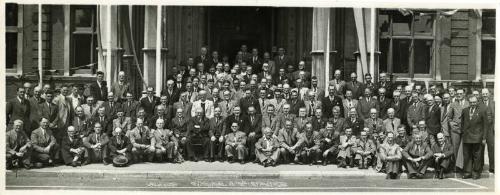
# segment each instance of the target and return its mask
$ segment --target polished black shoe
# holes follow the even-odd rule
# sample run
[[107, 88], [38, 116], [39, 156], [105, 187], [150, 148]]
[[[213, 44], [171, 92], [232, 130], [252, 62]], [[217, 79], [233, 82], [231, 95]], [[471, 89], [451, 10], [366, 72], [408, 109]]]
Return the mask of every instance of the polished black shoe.
[[439, 174], [439, 179], [444, 179], [444, 170], [441, 170]]

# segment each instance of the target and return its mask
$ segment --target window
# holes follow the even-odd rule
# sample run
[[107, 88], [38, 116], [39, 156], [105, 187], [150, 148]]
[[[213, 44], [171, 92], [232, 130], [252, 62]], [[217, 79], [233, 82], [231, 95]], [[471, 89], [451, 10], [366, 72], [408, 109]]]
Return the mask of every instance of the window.
[[6, 6], [5, 18], [6, 24], [6, 35], [5, 39], [6, 43], [5, 42], [6, 50], [6, 60], [5, 64], [6, 68], [6, 72], [11, 73], [20, 73], [21, 68], [20, 64], [22, 59], [22, 53], [20, 49], [22, 49], [22, 35], [17, 28], [22, 24], [22, 11], [21, 6], [11, 3], [7, 3]]
[[495, 71], [495, 23], [496, 15], [495, 10], [482, 10], [482, 14], [481, 43], [481, 74], [493, 75]]
[[434, 64], [434, 32], [435, 12], [425, 11], [416, 11], [380, 10], [378, 15], [379, 41], [379, 49], [381, 53], [379, 60], [379, 71], [393, 73], [401, 77], [431, 77], [432, 71]]
[[97, 47], [96, 14], [96, 6], [71, 6], [71, 37], [70, 70], [70, 74], [94, 74], [97, 67], [97, 62], [98, 58], [97, 51]]

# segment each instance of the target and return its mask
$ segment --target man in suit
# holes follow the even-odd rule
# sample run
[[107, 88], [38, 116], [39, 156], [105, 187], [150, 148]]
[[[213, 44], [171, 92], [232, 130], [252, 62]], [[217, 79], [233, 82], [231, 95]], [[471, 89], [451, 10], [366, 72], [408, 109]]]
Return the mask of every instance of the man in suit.
[[207, 93], [205, 90], [201, 90], [199, 94], [198, 93], [199, 98], [200, 99], [194, 102], [192, 107], [191, 114], [192, 117], [196, 116], [196, 110], [197, 110], [201, 109], [204, 115], [207, 119], [209, 119], [213, 118], [213, 113], [214, 105], [212, 101], [208, 100], [207, 99]]
[[341, 116], [340, 109], [338, 106], [336, 106], [332, 109], [333, 117], [329, 120], [333, 123], [334, 127], [334, 132], [338, 132], [339, 134], [344, 132], [344, 131], [347, 126], [346, 118], [342, 118]]
[[131, 119], [136, 118], [136, 113], [139, 107], [139, 102], [135, 100], [134, 99], [133, 95], [131, 93], [127, 92], [126, 95], [126, 102], [125, 100], [122, 104], [122, 108], [124, 112], [124, 116], [126, 117], [130, 117]]
[[[13, 168], [16, 163], [18, 167], [22, 166], [27, 169], [29, 169], [34, 165], [31, 163], [32, 149], [32, 144], [29, 138], [26, 134], [22, 128], [23, 126], [23, 120], [18, 119], [13, 122], [13, 129], [7, 132], [6, 135], [6, 168], [9, 169]], [[17, 161], [17, 163], [13, 162]]]
[[338, 106], [340, 109], [341, 116], [344, 116], [344, 109], [342, 103], [342, 99], [338, 96], [334, 94], [336, 94], [336, 90], [334, 86], [329, 86], [329, 95], [326, 97], [322, 98], [321, 103], [322, 101], [322, 106], [323, 112], [327, 118], [331, 118], [333, 116], [332, 111], [333, 107]]
[[55, 123], [54, 121], [54, 125], [55, 126], [49, 127], [54, 129], [55, 130], [54, 135], [59, 142], [60, 143], [61, 138], [65, 135], [67, 127], [68, 127], [71, 122], [71, 120], [73, 117], [74, 111], [72, 105], [72, 99], [69, 95], [69, 86], [67, 85], [63, 85], [61, 89], [61, 94], [54, 98], [53, 102], [57, 105], [58, 110], [57, 111], [57, 118]]
[[313, 131], [311, 122], [307, 122], [303, 130], [299, 130], [301, 138], [298, 142], [300, 146], [300, 150], [296, 156], [299, 160], [299, 164], [303, 163], [307, 163], [311, 165], [316, 164], [320, 164], [322, 163], [320, 159], [320, 158], [322, 154], [321, 148], [322, 134], [321, 134], [317, 131]]
[[379, 148], [379, 157], [380, 161], [383, 165], [385, 168], [387, 175], [386, 179], [387, 178], [394, 179], [396, 179], [401, 167], [400, 162], [402, 158], [401, 149], [399, 145], [394, 142], [394, 138], [395, 136], [392, 132], [388, 132], [390, 133], [387, 133], [387, 142], [383, 143]]
[[363, 91], [362, 83], [358, 82], [357, 79], [357, 74], [354, 72], [352, 72], [350, 76], [351, 77], [351, 81], [350, 82], [346, 82], [345, 88], [346, 90], [350, 90], [352, 93], [353, 99], [358, 99], [363, 95]]
[[350, 128], [346, 128], [345, 130], [345, 134], [340, 136], [340, 145], [338, 146], [339, 150], [339, 152], [337, 156], [337, 161], [339, 162], [338, 167], [341, 168], [346, 168], [348, 164], [351, 167], [355, 166], [354, 165], [354, 161], [353, 156], [354, 158], [354, 153], [352, 149], [356, 142], [356, 138], [357, 137], [352, 134], [352, 129]]
[[166, 85], [166, 89], [163, 89], [161, 93], [162, 97], [163, 95], [167, 96], [168, 100], [169, 100], [168, 103], [170, 105], [172, 105], [179, 100], [180, 94], [181, 93], [180, 91], [175, 89], [174, 86], [174, 81], [172, 80], [168, 80]]
[[294, 159], [294, 162], [298, 162], [298, 155], [297, 155], [299, 151], [301, 142], [297, 142], [302, 138], [301, 135], [296, 128], [294, 128], [293, 124], [293, 120], [289, 119], [286, 119], [284, 123], [284, 128], [279, 129], [277, 136], [280, 143], [280, 154], [282, 161], [283, 164], [287, 164], [292, 160], [290, 159]]
[[[441, 111], [439, 107], [440, 106], [435, 103], [435, 97], [434, 99], [431, 94], [426, 98], [427, 104], [425, 112], [425, 118], [426, 124], [428, 128], [429, 138], [432, 147], [436, 142], [436, 134], [442, 131], [441, 126]], [[438, 97], [440, 96], [435, 96]]]
[[485, 108], [486, 112], [487, 119], [486, 132], [486, 140], [488, 153], [489, 165], [489, 172], [494, 173], [495, 162], [494, 151], [495, 134], [494, 130], [495, 112], [495, 102], [491, 99], [489, 91], [487, 88], [485, 88], [481, 90], [482, 100], [481, 105]]
[[313, 126], [313, 130], [316, 131], [320, 130], [325, 128], [327, 123], [329, 120], [328, 118], [324, 117], [323, 113], [321, 108], [316, 108], [315, 111], [315, 115], [310, 118], [310, 120]]
[[60, 159], [58, 155], [59, 151], [59, 145], [56, 140], [52, 132], [49, 128], [49, 121], [45, 118], [41, 118], [40, 123], [40, 127], [32, 132], [30, 141], [31, 140], [33, 148], [33, 161], [36, 162], [35, 166], [39, 168], [43, 167], [45, 165], [52, 165], [56, 161]]
[[117, 117], [118, 118], [114, 119], [112, 123], [113, 129], [120, 128], [125, 134], [132, 129], [132, 121], [130, 117], [125, 117], [122, 109], [118, 109], [116, 113]]
[[265, 128], [263, 129], [264, 133], [264, 136], [258, 140], [255, 144], [255, 152], [256, 158], [260, 161], [258, 162], [264, 166], [264, 167], [271, 166], [275, 166], [278, 160], [280, 151], [280, 143], [277, 137], [273, 137], [273, 131], [269, 128]]
[[262, 69], [263, 58], [259, 57], [258, 50], [257, 48], [253, 48], [252, 51], [252, 53], [248, 60], [249, 65], [251, 66], [253, 70], [255, 70], [256, 73], [260, 73]]
[[345, 99], [342, 100], [343, 108], [344, 111], [343, 116], [346, 116], [344, 117], [348, 118], [350, 109], [354, 107], [359, 115], [357, 108], [358, 110], [358, 106], [359, 102], [358, 99], [354, 99], [353, 97], [353, 93], [352, 93], [351, 89], [346, 89], [345, 94]]
[[218, 106], [221, 110], [221, 115], [225, 118], [232, 114], [233, 107], [234, 108], [237, 104], [237, 102], [231, 99], [231, 92], [227, 90], [223, 92], [223, 100], [219, 102]]
[[358, 109], [360, 117], [363, 120], [367, 118], [369, 118], [369, 112], [371, 108], [375, 108], [378, 110], [380, 110], [379, 104], [378, 104], [376, 99], [372, 97], [372, 91], [369, 89], [365, 89], [364, 93], [364, 97], [360, 99], [359, 103], [358, 104]]
[[209, 159], [207, 159], [211, 162], [214, 162], [216, 160], [222, 161], [223, 154], [224, 150], [224, 137], [226, 128], [226, 124], [225, 119], [222, 115], [222, 113], [221, 108], [217, 107], [214, 110], [214, 118], [208, 120], [209, 126], [209, 134], [210, 140], [208, 150], [209, 148]]
[[285, 55], [285, 49], [283, 47], [279, 47], [281, 48], [278, 48], [278, 54], [274, 59], [275, 64], [276, 62], [276, 69], [278, 69], [278, 70], [282, 68], [285, 69], [287, 66], [292, 64], [291, 58], [289, 56]]
[[[208, 52], [207, 47], [201, 47], [200, 50], [200, 56], [196, 56], [194, 59], [194, 64], [199, 65], [197, 64], [201, 63], [205, 65], [209, 65], [209, 56], [207, 54]], [[200, 71], [199, 69], [198, 71]]]
[[263, 113], [262, 118], [262, 128], [272, 128], [270, 129], [274, 131], [272, 132], [278, 131], [275, 129], [279, 128], [276, 126], [277, 122], [277, 117], [275, 113], [275, 109], [274, 105], [270, 104], [267, 107], [267, 108], [266, 112]]
[[[167, 113], [167, 109], [171, 108], [164, 105], [158, 105], [155, 110], [155, 115], [150, 118], [149, 119], [148, 126], [153, 127], [155, 126], [157, 119], [161, 119], [165, 121], [170, 121], [172, 113], [169, 110]], [[168, 128], [169, 124], [165, 124], [165, 128]]]
[[289, 104], [285, 104], [283, 107], [283, 113], [279, 115], [278, 114], [277, 122], [275, 131], [275, 135], [277, 135], [278, 132], [276, 132], [280, 129], [284, 128], [285, 124], [285, 121], [288, 119], [294, 122], [295, 120], [296, 115], [290, 113], [290, 106]]
[[437, 144], [436, 144], [431, 147], [433, 154], [434, 163], [434, 167], [436, 171], [436, 178], [443, 179], [444, 177], [444, 172], [449, 170], [450, 169], [452, 164], [451, 163], [453, 159], [453, 147], [449, 141], [447, 141], [443, 133], [438, 133], [437, 136]]
[[263, 57], [263, 64], [268, 64], [269, 72], [272, 75], [273, 79], [276, 75], [277, 76], [278, 69], [276, 68], [276, 64], [274, 60], [271, 57], [270, 53], [268, 52], [264, 52]]
[[152, 145], [151, 139], [153, 138], [153, 134], [151, 130], [146, 126], [144, 126], [144, 121], [141, 119], [137, 119], [135, 128], [125, 134], [129, 139], [133, 147], [132, 149], [133, 161], [136, 162], [140, 162], [144, 161], [151, 162], [153, 161], [154, 155], [155, 150], [154, 145]]
[[307, 116], [311, 117], [315, 116], [317, 108], [318, 109], [322, 109], [321, 101], [320, 100], [316, 98], [316, 93], [312, 91], [309, 91], [307, 100], [304, 100]]
[[349, 118], [346, 118], [346, 124], [345, 122], [346, 127], [351, 129], [353, 135], [355, 136], [359, 136], [361, 131], [363, 131], [364, 125], [364, 120], [360, 118], [359, 117], [357, 113], [355, 108], [351, 108], [349, 111]]
[[119, 103], [115, 97], [116, 97], [113, 92], [109, 92], [108, 95], [108, 101], [106, 101], [101, 105], [104, 106], [106, 109], [106, 114], [108, 117], [109, 118], [113, 120], [114, 119], [117, 117], [117, 111], [122, 109], [122, 107], [121, 103]]
[[309, 90], [309, 94], [311, 91], [315, 93], [316, 95], [317, 100], [321, 101], [325, 96], [325, 91], [317, 86], [318, 84], [318, 80], [316, 76], [312, 76], [311, 79], [311, 88]]
[[104, 72], [98, 71], [96, 74], [97, 81], [92, 83], [90, 86], [90, 91], [91, 95], [95, 98], [96, 101], [107, 101], [107, 92], [108, 94], [107, 84], [105, 80], [104, 82]]
[[328, 165], [331, 160], [331, 159], [335, 159], [337, 158], [339, 142], [340, 135], [340, 131], [336, 131], [334, 127], [334, 125], [332, 121], [328, 121], [326, 124], [325, 128], [320, 129], [319, 133], [320, 133], [322, 138], [321, 142], [322, 146], [323, 154], [322, 153], [323, 159], [323, 166], [324, 166]]
[[37, 86], [37, 87], [34, 88], [33, 93], [33, 97], [31, 97], [28, 99], [30, 106], [30, 114], [29, 119], [31, 120], [28, 122], [29, 121], [25, 121], [32, 126], [29, 127], [30, 130], [38, 128], [38, 122], [41, 116], [40, 116], [42, 113], [39, 107], [40, 104], [45, 102], [45, 99], [41, 97], [41, 88]]
[[105, 133], [101, 130], [103, 130], [101, 123], [97, 122], [93, 124], [93, 132], [88, 135], [88, 136], [83, 138], [83, 143], [88, 150], [90, 162], [103, 162], [104, 166], [109, 164], [108, 153], [108, 146], [109, 138], [106, 133]]
[[340, 96], [342, 96], [345, 92], [345, 85], [346, 85], [345, 81], [342, 80], [341, 75], [341, 71], [337, 69], [337, 70], [334, 71], [334, 79], [329, 82], [329, 84], [331, 87], [332, 85], [335, 90], [335, 95]]
[[395, 117], [395, 112], [393, 108], [389, 108], [387, 112], [388, 116], [388, 118], [383, 121], [383, 125], [382, 129], [386, 129], [385, 130], [386, 133], [391, 132], [397, 137], [398, 135], [397, 127], [402, 124], [400, 119]]
[[173, 131], [168, 129], [164, 128], [165, 124], [165, 120], [161, 119], [157, 119], [155, 122], [155, 129], [153, 132], [153, 137], [150, 143], [155, 146], [155, 158], [156, 162], [165, 162], [163, 161], [172, 162], [180, 162], [179, 159], [173, 159], [179, 157], [178, 148], [178, 141], [175, 136]]
[[47, 118], [49, 121], [49, 128], [53, 128], [57, 126], [57, 124], [58, 110], [59, 112], [58, 105], [57, 105], [53, 103], [53, 92], [51, 91], [47, 91], [46, 94], [46, 101], [39, 104], [38, 104], [37, 108], [39, 109], [38, 112], [40, 112], [39, 116], [42, 117]]
[[377, 90], [376, 86], [372, 81], [372, 75], [370, 73], [366, 73], [364, 76], [365, 78], [364, 83], [362, 85], [362, 91], [363, 91], [367, 88], [371, 89], [371, 91], [375, 91]]
[[234, 163], [237, 159], [241, 164], [245, 164], [245, 159], [248, 154], [248, 150], [245, 145], [246, 145], [246, 133], [239, 131], [240, 123], [236, 122], [231, 122], [230, 125], [231, 132], [226, 135], [225, 138], [225, 149], [227, 158], [230, 163]]
[[14, 121], [17, 120], [22, 120], [24, 124], [23, 129], [27, 134], [31, 133], [29, 121], [30, 111], [31, 113], [30, 107], [30, 103], [25, 98], [25, 89], [21, 87], [20, 87], [18, 88], [17, 89], [17, 96], [8, 102], [6, 106], [6, 121], [8, 126], [12, 126]]
[[409, 179], [413, 179], [415, 178], [422, 179], [425, 174], [427, 170], [428, 163], [433, 159], [433, 153], [431, 149], [427, 143], [423, 142], [422, 138], [420, 134], [416, 134], [413, 141], [408, 144], [404, 149], [402, 153], [405, 162], [408, 169]]
[[387, 74], [383, 72], [379, 74], [379, 83], [378, 83], [376, 88], [378, 89], [381, 88], [385, 88], [387, 92], [386, 95], [389, 98], [393, 98], [391, 97], [393, 94], [394, 90], [393, 85], [390, 79]]
[[82, 138], [88, 136], [90, 133], [91, 128], [90, 127], [90, 118], [86, 118], [85, 114], [83, 112], [83, 108], [80, 106], [79, 106], [75, 108], [75, 115], [73, 119], [72, 120], [71, 126], [73, 126], [77, 134]]
[[277, 75], [273, 78], [275, 78], [274, 82], [276, 85], [281, 84], [285, 84], [285, 82], [289, 81], [289, 77], [286, 74], [284, 66], [283, 68], [276, 69], [278, 70], [278, 71]]
[[463, 143], [464, 173], [463, 178], [466, 179], [468, 178], [479, 179], [481, 174], [483, 164], [481, 154], [482, 145], [486, 144], [487, 131], [487, 127], [488, 121], [486, 111], [484, 107], [478, 105], [477, 97], [473, 96], [469, 98], [470, 107], [463, 109], [461, 122], [463, 130]]
[[[126, 166], [132, 164], [132, 149], [133, 147], [128, 137], [126, 137], [124, 132], [123, 132], [121, 128], [117, 127], [119, 128], [114, 129], [113, 133], [113, 137], [111, 137], [109, 143], [108, 142], [109, 153], [110, 157], [114, 160], [112, 161], [115, 162], [117, 157], [126, 158], [128, 162], [124, 165], [119, 165], [122, 166]], [[118, 166], [114, 162], [112, 166]]]
[[458, 153], [461, 143], [463, 134], [462, 117], [463, 112], [462, 112], [465, 108], [469, 107], [469, 103], [465, 98], [465, 94], [463, 89], [459, 89], [457, 90], [456, 91], [456, 100], [451, 103], [450, 106], [452, 110], [452, 117], [450, 121], [450, 132], [451, 142], [453, 145], [454, 151], [454, 155], [456, 159], [456, 165], [458, 166], [464, 163], [458, 159]]
[[[166, 121], [168, 121], [174, 116], [173, 111], [174, 113], [173, 107], [172, 109], [173, 106], [169, 104], [169, 100], [167, 96], [166, 95], [162, 95], [160, 98], [160, 104], [155, 107], [154, 112], [157, 116], [159, 114], [158, 109], [159, 109], [161, 105], [161, 107], [163, 110], [163, 114], [166, 118]], [[153, 122], [154, 124], [154, 121]]]
[[[446, 139], [446, 140], [451, 142], [451, 134], [450, 129], [451, 131], [450, 122], [451, 118], [452, 120], [452, 110], [450, 102], [451, 98], [448, 92], [443, 94], [442, 102], [440, 106], [441, 114], [440, 119], [441, 117], [441, 122], [442, 132], [444, 135]], [[438, 96], [434, 98], [439, 101], [439, 96]]]
[[[406, 100], [401, 100], [400, 97], [400, 92], [396, 91], [394, 92], [393, 93], [393, 98], [390, 105], [390, 108], [393, 108], [395, 111], [395, 117], [401, 119], [402, 119], [402, 123], [408, 126], [407, 121], [407, 115], [408, 105]], [[408, 134], [410, 133], [408, 132], [407, 132]]]
[[69, 126], [67, 129], [67, 135], [62, 139], [61, 148], [61, 153], [63, 160], [66, 165], [75, 167], [77, 166], [81, 166], [83, 162], [84, 166], [88, 161], [85, 159], [89, 156], [86, 154], [86, 150], [83, 144], [82, 138], [81, 138], [76, 130], [73, 126]]
[[83, 110], [84, 114], [86, 117], [87, 118], [91, 118], [95, 116], [99, 107], [99, 105], [97, 105], [93, 96], [89, 96], [88, 98], [87, 96], [86, 104], [84, 104], [81, 106]]
[[100, 130], [104, 133], [108, 135], [108, 137], [111, 137], [112, 133], [112, 119], [107, 116], [106, 113], [106, 108], [102, 106], [100, 107], [99, 108], [97, 113], [91, 120], [93, 125], [94, 124], [95, 126], [95, 123], [100, 123]]
[[291, 97], [287, 102], [290, 106], [290, 113], [293, 114], [298, 115], [299, 109], [301, 108], [305, 108], [305, 106], [304, 101], [299, 98], [299, 96], [298, 91], [294, 90], [293, 89], [291, 93]]
[[[310, 119], [311, 118], [307, 117], [306, 109], [303, 107], [301, 108], [299, 108], [298, 116], [294, 119], [294, 127], [298, 129], [300, 130], [298, 131], [302, 131], [307, 123], [310, 123]], [[319, 130], [314, 130], [317, 131]]]
[[422, 102], [419, 102], [418, 97], [418, 93], [414, 92], [413, 92], [411, 97], [412, 99], [412, 101], [407, 111], [407, 121], [409, 126], [411, 127], [417, 124], [418, 122], [419, 121], [424, 119], [426, 111], [425, 106]]
[[365, 119], [364, 122], [364, 127], [367, 128], [368, 128], [368, 135], [370, 136], [374, 133], [385, 132], [383, 121], [382, 119], [378, 117], [378, 113], [376, 109], [374, 108], [373, 107], [370, 111], [370, 118]]
[[182, 115], [184, 118], [189, 119], [191, 116], [191, 109], [193, 104], [190, 101], [189, 103], [188, 97], [187, 99], [188, 93], [186, 92], [182, 92], [180, 96], [179, 101], [174, 103], [172, 109], [175, 111], [179, 110], [177, 109], [182, 109], [183, 112]]
[[274, 77], [273, 74], [272, 74], [268, 63], [263, 63], [262, 66], [262, 72], [258, 73], [258, 78], [260, 79], [267, 78], [269, 76]]
[[354, 158], [355, 164], [357, 164], [360, 170], [361, 169], [368, 169], [369, 165], [373, 163], [372, 162], [373, 157], [376, 153], [376, 146], [374, 142], [370, 139], [368, 139], [367, 131], [364, 131], [368, 129], [365, 128], [365, 130], [360, 132], [360, 136], [356, 141], [352, 149], [354, 152]]
[[152, 117], [154, 114], [154, 109], [160, 102], [160, 98], [154, 95], [154, 88], [152, 87], [148, 87], [147, 90], [147, 97], [140, 100], [140, 106], [145, 109], [144, 110], [146, 114], [146, 117]]
[[211, 67], [215, 67], [216, 65], [221, 63], [219, 56], [219, 55], [218, 51], [212, 51], [212, 55], [210, 57], [208, 61], [208, 64], [206, 64], [207, 66], [211, 68]]
[[180, 149], [179, 147], [178, 152], [186, 158], [187, 158], [186, 154], [187, 148], [186, 144], [187, 136], [187, 125], [191, 117], [187, 117], [183, 114], [185, 113], [183, 109], [181, 108], [177, 108], [176, 111], [176, 115], [171, 121], [169, 128], [173, 131], [176, 138], [179, 142]]
[[120, 71], [118, 74], [118, 82], [113, 83], [111, 87], [111, 93], [112, 91], [115, 95], [115, 98], [119, 101], [117, 102], [121, 102], [125, 101], [126, 97], [126, 93], [129, 92], [129, 83], [126, 82], [125, 77], [125, 73], [124, 71]]
[[391, 107], [392, 99], [386, 97], [386, 90], [385, 88], [382, 88], [378, 89], [378, 97], [377, 102], [379, 106], [380, 110], [379, 117], [382, 119], [386, 119], [387, 117], [387, 109]]
[[246, 134], [247, 147], [249, 150], [248, 160], [252, 161], [257, 162], [258, 159], [255, 158], [255, 144], [262, 136], [262, 115], [257, 114], [257, 111], [255, 107], [251, 106], [249, 108], [248, 106], [247, 114], [244, 118], [244, 123], [243, 121], [244, 126], [241, 128]]
[[241, 99], [240, 100], [239, 105], [241, 109], [241, 112], [246, 114], [248, 110], [249, 107], [254, 107], [256, 110], [257, 114], [261, 114], [261, 110], [260, 105], [258, 99], [254, 97], [250, 88], [247, 88], [243, 91], [245, 91], [245, 97], [244, 97]]
[[[205, 116], [202, 108], [198, 108], [195, 110], [195, 116], [193, 116], [187, 124], [187, 136], [186, 140], [187, 154], [188, 158], [192, 161], [197, 162], [199, 158], [198, 153], [203, 152], [203, 159], [208, 161], [208, 156], [209, 152], [208, 148], [209, 144], [209, 126], [207, 118]], [[196, 150], [195, 152], [195, 145], [201, 145], [202, 151]]]

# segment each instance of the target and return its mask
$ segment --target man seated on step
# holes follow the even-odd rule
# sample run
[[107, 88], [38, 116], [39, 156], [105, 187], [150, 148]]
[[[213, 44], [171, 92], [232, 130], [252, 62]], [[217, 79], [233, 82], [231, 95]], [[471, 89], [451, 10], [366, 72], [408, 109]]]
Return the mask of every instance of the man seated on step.
[[324, 151], [323, 152], [323, 166], [326, 166], [331, 160], [332, 159], [336, 159], [339, 151], [339, 144], [340, 132], [336, 132], [334, 128], [334, 121], [330, 120], [326, 122], [326, 128], [320, 130], [320, 134], [322, 134], [322, 147]]
[[245, 133], [239, 130], [239, 123], [237, 122], [232, 122], [230, 128], [231, 128], [231, 132], [227, 134], [226, 133], [225, 142], [226, 145], [225, 148], [227, 158], [230, 163], [234, 163], [237, 159], [241, 164], [244, 164], [248, 151], [249, 150], [245, 147], [247, 138]]
[[121, 128], [117, 127], [118, 128], [115, 128], [113, 132], [113, 136], [110, 140], [108, 144], [109, 152], [110, 152], [110, 156], [113, 160], [113, 166], [121, 167], [122, 166], [127, 166], [132, 163], [132, 147], [133, 147], [130, 141]]
[[263, 129], [264, 136], [258, 140], [255, 144], [255, 153], [256, 157], [259, 161], [264, 167], [271, 166], [275, 166], [278, 160], [280, 149], [279, 151], [280, 145], [280, 144], [278, 140], [274, 135], [273, 137], [273, 131], [268, 127], [267, 127]]
[[384, 169], [387, 175], [386, 179], [397, 179], [398, 173], [399, 175], [401, 165], [400, 164], [402, 156], [400, 146], [394, 142], [394, 133], [390, 132], [388, 132], [386, 142], [385, 142], [380, 146], [379, 151], [379, 157], [380, 163], [382, 168], [379, 168], [379, 166], [377, 166], [377, 170]]
[[61, 148], [61, 152], [63, 160], [66, 165], [75, 167], [77, 166], [81, 166], [83, 161], [83, 165], [88, 164], [87, 158], [88, 160], [88, 154], [86, 151], [85, 147], [84, 147], [82, 139], [76, 131], [75, 127], [71, 126], [70, 125], [67, 129], [67, 135], [62, 139]]
[[23, 120], [18, 119], [13, 122], [13, 129], [6, 133], [6, 166], [8, 170], [14, 167], [18, 167], [22, 166], [27, 169], [29, 169], [34, 165], [31, 163], [32, 145], [28, 137], [23, 129]]
[[146, 126], [144, 126], [144, 120], [139, 118], [136, 122], [136, 126], [132, 130], [127, 132], [126, 135], [130, 140], [133, 146], [132, 151], [133, 156], [133, 160], [135, 163], [144, 161], [148, 162], [152, 162], [154, 157], [155, 151], [154, 145], [150, 142], [153, 137], [153, 134], [150, 129]]
[[450, 170], [451, 166], [450, 165], [454, 155], [453, 148], [452, 144], [446, 139], [443, 133], [438, 133], [437, 136], [437, 144], [433, 145], [431, 148], [434, 154], [433, 155], [435, 172], [436, 174], [436, 178], [443, 179], [444, 177], [444, 172]]
[[57, 161], [59, 157], [59, 150], [60, 148], [58, 143], [57, 143], [53, 133], [49, 128], [49, 119], [42, 117], [40, 121], [40, 127], [34, 130], [31, 135], [31, 140], [33, 148], [33, 155], [32, 160], [34, 161], [37, 168], [40, 168], [46, 165], [53, 165], [54, 161]]
[[364, 128], [364, 129], [360, 134], [360, 138], [357, 139], [352, 149], [355, 155], [354, 162], [358, 165], [359, 169], [368, 169], [369, 164], [370, 165], [374, 155], [375, 155], [376, 150], [376, 146], [372, 140], [367, 138], [367, 133], [369, 130], [369, 128]]
[[422, 179], [426, 173], [429, 162], [431, 162], [433, 155], [432, 151], [428, 144], [423, 141], [420, 134], [414, 135], [414, 140], [407, 145], [402, 152], [403, 158], [407, 166], [409, 175], [408, 179], [413, 179], [415, 178]]
[[345, 130], [345, 134], [340, 136], [340, 140], [339, 151], [337, 158], [339, 168], [346, 168], [348, 164], [350, 167], [354, 167], [354, 161], [353, 157], [354, 153], [352, 152], [352, 148], [355, 144], [356, 138], [352, 133], [352, 129], [350, 128], [346, 128]]
[[97, 122], [93, 124], [94, 131], [88, 135], [89, 136], [83, 138], [83, 143], [85, 147], [86, 147], [89, 154], [89, 158], [90, 162], [94, 163], [97, 162], [103, 162], [104, 166], [109, 164], [108, 153], [108, 146], [109, 138], [105, 132], [103, 132], [102, 125], [98, 122]]
[[293, 124], [294, 124], [292, 119], [286, 119], [285, 121], [284, 128], [280, 129], [278, 132], [278, 139], [280, 143], [280, 149], [281, 163], [286, 164], [291, 163], [292, 159], [296, 159], [293, 161], [298, 161], [298, 157], [297, 155], [299, 151], [300, 147], [300, 142], [298, 142], [301, 138], [299, 133], [297, 129], [296, 128], [295, 129]]
[[174, 132], [168, 129], [164, 128], [166, 122], [162, 119], [156, 119], [155, 129], [153, 131], [153, 136], [151, 142], [151, 144], [155, 146], [155, 162], [163, 162], [165, 161], [170, 162], [175, 162], [174, 159], [178, 153], [178, 141], [175, 137]]
[[321, 164], [320, 156], [322, 155], [321, 146], [322, 135], [317, 131], [313, 131], [311, 122], [307, 122], [304, 127], [301, 134], [301, 140], [299, 140], [301, 148], [299, 153], [298, 154], [299, 164], [302, 163], [309, 163], [310, 165], [317, 164]]

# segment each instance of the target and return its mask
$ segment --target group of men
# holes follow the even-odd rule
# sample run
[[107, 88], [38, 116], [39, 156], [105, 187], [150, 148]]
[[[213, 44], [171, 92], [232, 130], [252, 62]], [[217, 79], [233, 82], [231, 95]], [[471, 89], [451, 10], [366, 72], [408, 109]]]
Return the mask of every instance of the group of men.
[[356, 72], [351, 73], [349, 81], [343, 81], [341, 70], [335, 70], [332, 81], [327, 82], [327, 91], [318, 88], [318, 79], [305, 69], [305, 61], [299, 61], [297, 71], [282, 47], [273, 59], [266, 51], [262, 60], [256, 48], [250, 54], [243, 45], [232, 67], [227, 61], [219, 61], [216, 50], [209, 58], [206, 46], [201, 49], [201, 55], [187, 60], [187, 64], [175, 68], [174, 74], [169, 76], [160, 94], [155, 94], [154, 87], [147, 87], [138, 100], [131, 91], [124, 72], [118, 73], [118, 80], [108, 86], [102, 72], [97, 72], [96, 77], [84, 92], [76, 85], [64, 85], [56, 92], [47, 83], [43, 88], [33, 87], [28, 83], [17, 89], [17, 96], [7, 103], [7, 167], [41, 167], [60, 163], [76, 166], [99, 162], [121, 166], [142, 162], [165, 162], [180, 163], [186, 160], [224, 161], [244, 163], [253, 162], [268, 166], [280, 164], [335, 164], [339, 167], [357, 167], [362, 170], [371, 167], [377, 171], [387, 173], [387, 178], [396, 179], [403, 170], [409, 174], [409, 178], [422, 178], [429, 166], [434, 166], [437, 178], [443, 178], [446, 171], [463, 169], [464, 178], [479, 178], [484, 163], [483, 154], [486, 144], [488, 151], [490, 172], [494, 172], [494, 104], [488, 89], [473, 92], [467, 99], [465, 89], [434, 85], [427, 89], [417, 84], [397, 85], [384, 73], [379, 74], [377, 83], [372, 82], [372, 75], [364, 74], [364, 82], [359, 82]]

